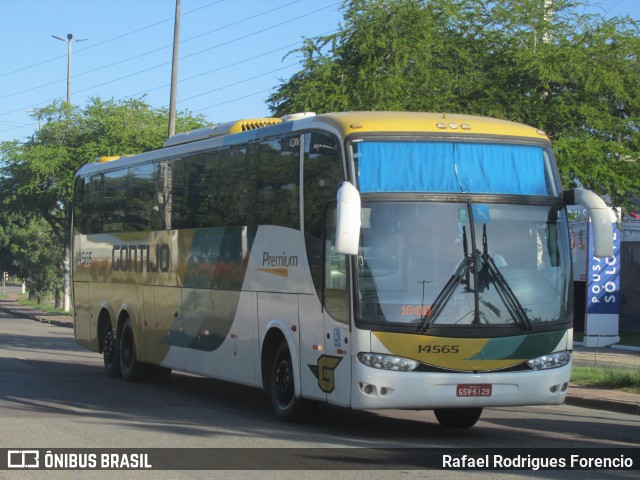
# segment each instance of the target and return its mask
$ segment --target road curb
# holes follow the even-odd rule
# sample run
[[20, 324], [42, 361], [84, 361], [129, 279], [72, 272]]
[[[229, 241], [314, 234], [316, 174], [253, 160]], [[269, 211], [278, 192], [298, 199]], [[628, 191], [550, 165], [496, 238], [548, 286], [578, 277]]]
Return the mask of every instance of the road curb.
[[67, 321], [61, 321], [53, 319], [42, 317], [35, 315], [37, 316], [31, 316], [32, 319], [39, 322], [44, 323], [50, 324], [56, 326], [69, 328], [73, 328], [73, 323], [71, 323]]
[[614, 412], [619, 413], [636, 415], [640, 415], [640, 403], [627, 402], [609, 399], [594, 398], [572, 395], [568, 394], [565, 400], [565, 404], [569, 405]]
[[62, 321], [49, 318], [39, 315], [26, 313], [21, 311], [10, 308], [4, 306], [0, 306], [0, 310], [18, 316], [22, 318], [30, 319], [41, 323], [45, 323], [60, 327], [73, 328], [73, 323], [68, 321]]

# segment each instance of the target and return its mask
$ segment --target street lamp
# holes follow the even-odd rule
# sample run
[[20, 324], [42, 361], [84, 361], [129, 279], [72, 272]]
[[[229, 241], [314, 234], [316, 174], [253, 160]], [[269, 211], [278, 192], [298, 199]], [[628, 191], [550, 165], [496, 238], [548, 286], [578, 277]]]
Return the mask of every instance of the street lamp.
[[88, 39], [79, 39], [73, 40], [73, 36], [70, 32], [65, 39], [59, 36], [51, 35], [54, 38], [60, 40], [64, 42], [66, 41], [68, 45], [68, 56], [67, 79], [67, 103], [70, 104], [71, 102], [71, 88], [70, 90], [71, 82], [71, 44], [76, 42], [84, 41]]
[[[64, 268], [63, 289], [64, 293], [63, 297], [63, 307], [65, 312], [69, 312], [70, 308], [70, 272], [69, 268], [70, 262], [70, 251], [68, 234], [69, 230], [68, 228], [64, 230], [67, 233], [64, 244]], [[71, 104], [71, 91], [70, 87], [71, 81], [71, 43], [76, 42], [83, 41], [88, 39], [79, 39], [73, 40], [73, 36], [70, 32], [65, 39], [54, 35], [50, 35], [54, 38], [62, 41], [66, 41], [68, 45], [68, 56], [67, 79], [67, 97], [66, 101], [69, 108]], [[65, 207], [65, 216], [68, 222], [70, 216], [69, 207]]]

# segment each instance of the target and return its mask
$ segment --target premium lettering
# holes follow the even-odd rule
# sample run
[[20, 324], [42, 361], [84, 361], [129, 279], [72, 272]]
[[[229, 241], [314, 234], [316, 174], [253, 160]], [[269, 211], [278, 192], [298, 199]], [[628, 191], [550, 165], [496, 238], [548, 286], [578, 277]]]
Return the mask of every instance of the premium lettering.
[[280, 255], [272, 255], [268, 252], [263, 252], [263, 256], [262, 267], [296, 267], [298, 264], [298, 256], [287, 256], [285, 251]]

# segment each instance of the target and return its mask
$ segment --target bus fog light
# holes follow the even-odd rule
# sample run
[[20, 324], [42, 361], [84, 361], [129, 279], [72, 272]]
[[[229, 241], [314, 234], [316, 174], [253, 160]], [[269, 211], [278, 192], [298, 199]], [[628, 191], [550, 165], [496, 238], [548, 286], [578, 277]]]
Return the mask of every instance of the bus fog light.
[[373, 368], [397, 371], [414, 371], [420, 363], [411, 359], [396, 356], [373, 353], [360, 352], [357, 356], [360, 362], [365, 365]]
[[560, 352], [556, 352], [529, 360], [527, 363], [534, 370], [540, 370], [556, 368], [561, 367], [566, 365], [570, 362], [571, 358], [571, 353], [568, 351], [562, 351]]
[[360, 381], [359, 386], [361, 390], [364, 394], [369, 395], [376, 394], [376, 387], [373, 385], [361, 382]]

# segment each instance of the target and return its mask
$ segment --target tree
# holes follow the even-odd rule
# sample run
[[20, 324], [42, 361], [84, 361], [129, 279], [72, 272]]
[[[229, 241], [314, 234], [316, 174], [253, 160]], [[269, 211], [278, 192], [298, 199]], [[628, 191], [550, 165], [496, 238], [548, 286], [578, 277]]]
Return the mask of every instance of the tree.
[[62, 287], [62, 280], [63, 266], [61, 262], [63, 247], [51, 234], [51, 226], [42, 219], [30, 218], [21, 227], [16, 224], [11, 240], [10, 248], [13, 259], [12, 271], [20, 278], [25, 280], [30, 298], [35, 298], [38, 303], [42, 303], [45, 294], [52, 291], [56, 293], [56, 298], [59, 302], [59, 293]]
[[583, 185], [609, 197], [613, 205], [622, 205], [640, 190], [640, 32], [638, 23], [628, 18], [610, 18], [583, 13], [584, 2], [569, 0], [354, 0], [343, 3], [344, 23], [335, 34], [305, 41], [298, 53], [302, 56], [302, 69], [280, 85], [268, 100], [271, 111], [278, 116], [298, 111], [391, 110], [436, 111], [485, 115], [526, 123], [543, 129], [553, 141], [563, 183], [567, 186]]
[[30, 298], [36, 298], [39, 303], [45, 294], [52, 291], [58, 294], [62, 284], [62, 264], [59, 260], [62, 256], [62, 247], [52, 235], [50, 225], [42, 219], [31, 218], [25, 217], [17, 213], [3, 214], [0, 220], [0, 263], [3, 270], [25, 280]]
[[[0, 193], [2, 200], [0, 207], [5, 215], [18, 213], [23, 219], [23, 226], [33, 228], [45, 221], [48, 227], [48, 234], [61, 249], [53, 249], [48, 257], [40, 257], [45, 270], [50, 264], [59, 269], [64, 265], [63, 247], [68, 244], [68, 218], [73, 192], [74, 176], [79, 168], [99, 156], [121, 154], [133, 154], [161, 147], [166, 137], [168, 111], [153, 109], [141, 100], [105, 101], [95, 97], [83, 110], [65, 103], [53, 104], [33, 112], [33, 116], [44, 120], [42, 127], [27, 142], [9, 141], [0, 143]], [[187, 112], [178, 115], [177, 126], [178, 131], [198, 128], [204, 125], [203, 117], [194, 117]], [[25, 261], [19, 258], [22, 250], [15, 250], [14, 263]], [[54, 288], [56, 282], [51, 281], [49, 287]]]

